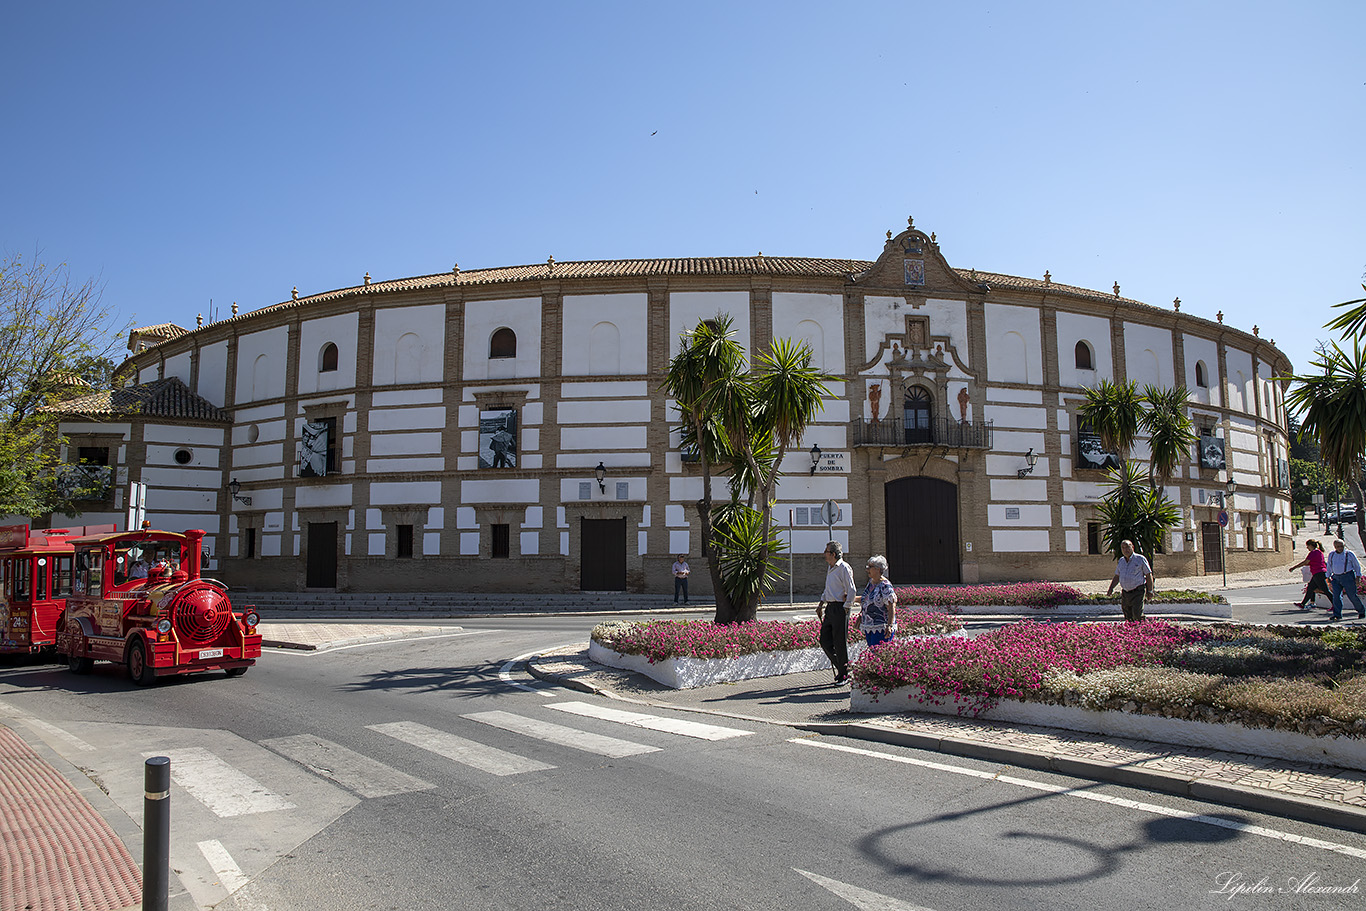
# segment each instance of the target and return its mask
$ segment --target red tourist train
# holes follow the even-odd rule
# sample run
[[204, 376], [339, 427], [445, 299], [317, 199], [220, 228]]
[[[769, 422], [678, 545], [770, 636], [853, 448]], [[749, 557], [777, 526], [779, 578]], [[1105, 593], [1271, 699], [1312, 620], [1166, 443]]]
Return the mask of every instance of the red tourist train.
[[[87, 673], [98, 659], [126, 666], [129, 676], [140, 685], [152, 684], [159, 677], [215, 670], [240, 677], [262, 653], [258, 614], [251, 605], [235, 613], [223, 583], [201, 576], [203, 530], [180, 533], [152, 530], [114, 532], [109, 526], [35, 534], [44, 541], [40, 547], [26, 534], [25, 546], [6, 549], [0, 539], [0, 561], [3, 565], [7, 628], [2, 640], [18, 651], [17, 626], [30, 625], [22, 647], [31, 651], [52, 644], [74, 673]], [[29, 595], [28, 603], [9, 597], [15, 590]]]

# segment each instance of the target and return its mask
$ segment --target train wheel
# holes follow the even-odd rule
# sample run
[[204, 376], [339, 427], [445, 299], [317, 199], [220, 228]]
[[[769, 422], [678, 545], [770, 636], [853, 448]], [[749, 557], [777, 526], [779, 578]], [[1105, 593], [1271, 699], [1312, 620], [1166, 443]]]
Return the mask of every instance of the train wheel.
[[85, 674], [89, 673], [93, 666], [94, 660], [88, 657], [79, 657], [73, 654], [67, 656], [67, 664], [69, 671], [75, 674]]
[[128, 650], [127, 665], [129, 678], [138, 686], [148, 686], [155, 682], [155, 675], [148, 663], [144, 644], [139, 640], [134, 640]]
[[240, 677], [246, 673], [248, 669], [247, 667], [226, 668], [225, 672], [228, 677], [233, 678]]

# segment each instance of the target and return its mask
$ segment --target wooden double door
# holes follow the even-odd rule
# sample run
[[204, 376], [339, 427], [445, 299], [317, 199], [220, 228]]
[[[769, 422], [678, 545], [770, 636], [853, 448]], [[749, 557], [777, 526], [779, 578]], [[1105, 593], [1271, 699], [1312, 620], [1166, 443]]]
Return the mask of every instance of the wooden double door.
[[885, 484], [886, 557], [889, 565], [888, 576], [894, 585], [918, 583], [956, 583], [962, 580], [959, 546], [958, 490], [956, 484], [932, 478], [910, 477]]
[[626, 546], [627, 522], [626, 518], [614, 519], [596, 519], [582, 518], [580, 532], [580, 586], [582, 591], [624, 591], [626, 587]]

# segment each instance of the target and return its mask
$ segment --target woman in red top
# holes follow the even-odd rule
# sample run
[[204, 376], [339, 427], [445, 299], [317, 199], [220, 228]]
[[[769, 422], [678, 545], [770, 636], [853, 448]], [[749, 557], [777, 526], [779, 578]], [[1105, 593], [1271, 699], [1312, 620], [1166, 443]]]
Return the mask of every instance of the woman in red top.
[[1310, 539], [1306, 543], [1308, 552], [1305, 559], [1289, 569], [1293, 571], [1307, 565], [1311, 573], [1311, 577], [1300, 602], [1296, 606], [1301, 609], [1307, 609], [1308, 603], [1313, 601], [1316, 592], [1321, 591], [1331, 599], [1331, 592], [1328, 587], [1326, 576], [1326, 558], [1322, 548], [1318, 541]]

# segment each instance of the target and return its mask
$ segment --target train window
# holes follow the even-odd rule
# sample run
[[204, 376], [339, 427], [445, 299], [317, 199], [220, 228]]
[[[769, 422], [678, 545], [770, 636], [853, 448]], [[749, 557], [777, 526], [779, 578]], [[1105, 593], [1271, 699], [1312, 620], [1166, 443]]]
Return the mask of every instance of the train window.
[[23, 558], [13, 561], [13, 588], [11, 596], [14, 601], [31, 601], [31, 577], [30, 573], [31, 565], [31, 560], [27, 558]]
[[35, 562], [35, 600], [47, 600], [48, 596], [49, 557], [38, 557]]
[[54, 598], [68, 597], [72, 591], [72, 581], [74, 560], [70, 555], [54, 557], [53, 562], [52, 588], [51, 595]]

